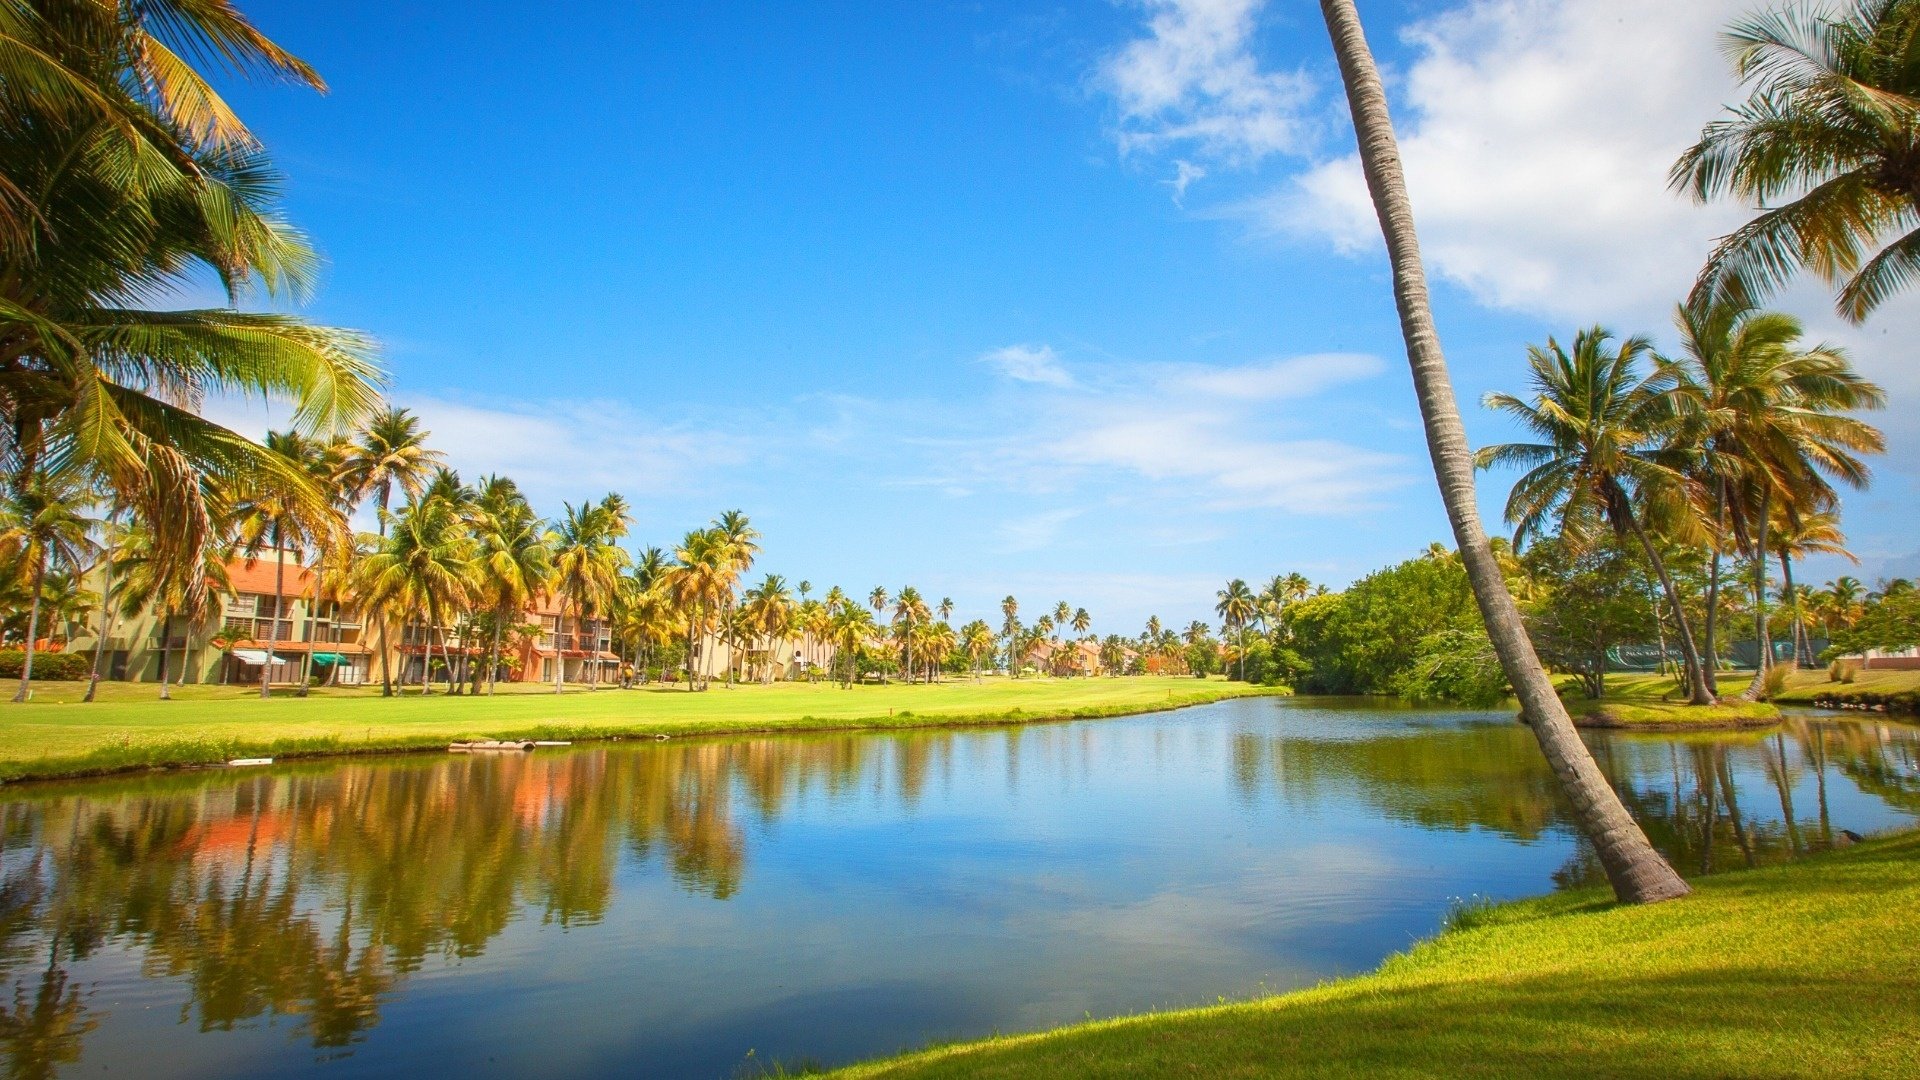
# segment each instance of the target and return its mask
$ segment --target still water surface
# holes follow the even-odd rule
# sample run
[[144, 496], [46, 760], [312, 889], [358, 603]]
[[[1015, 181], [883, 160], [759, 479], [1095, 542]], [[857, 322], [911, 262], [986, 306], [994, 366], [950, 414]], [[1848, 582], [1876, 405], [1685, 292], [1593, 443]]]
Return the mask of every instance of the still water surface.
[[[7, 789], [0, 815], [0, 1051], [13, 1076], [346, 1077], [407, 1075], [728, 1077], [764, 1063], [833, 1064], [944, 1040], [1287, 988], [1366, 968], [1439, 927], [1455, 897], [1514, 897], [1597, 880], [1529, 734], [1507, 715], [1259, 698], [1127, 719], [997, 729], [707, 740], [602, 746], [521, 756], [409, 757]], [[1775, 734], [1591, 737], [1597, 756], [1658, 844], [1690, 875], [1828, 848], [1841, 828], [1867, 833], [1920, 819], [1920, 728], [1901, 723], [1795, 717]]]

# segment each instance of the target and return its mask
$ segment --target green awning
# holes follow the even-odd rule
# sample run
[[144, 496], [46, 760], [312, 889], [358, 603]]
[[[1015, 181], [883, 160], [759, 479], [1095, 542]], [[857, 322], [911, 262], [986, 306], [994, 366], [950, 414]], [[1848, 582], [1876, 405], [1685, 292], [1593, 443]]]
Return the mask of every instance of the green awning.
[[346, 661], [346, 657], [341, 654], [316, 652], [312, 654], [313, 663], [328, 665], [336, 665]]

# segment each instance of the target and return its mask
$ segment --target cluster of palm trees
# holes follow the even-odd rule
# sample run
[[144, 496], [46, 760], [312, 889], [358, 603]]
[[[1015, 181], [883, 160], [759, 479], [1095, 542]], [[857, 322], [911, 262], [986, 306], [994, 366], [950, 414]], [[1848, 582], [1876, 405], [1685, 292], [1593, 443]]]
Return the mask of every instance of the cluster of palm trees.
[[[1880, 431], [1851, 414], [1884, 405], [1884, 392], [1854, 372], [1842, 351], [1827, 345], [1804, 346], [1799, 323], [1790, 316], [1722, 301], [1704, 310], [1682, 305], [1676, 317], [1682, 353], [1672, 358], [1657, 354], [1646, 338], [1617, 339], [1598, 326], [1575, 334], [1570, 348], [1553, 339], [1529, 351], [1532, 396], [1489, 394], [1487, 405], [1514, 418], [1541, 441], [1488, 446], [1477, 455], [1480, 466], [1513, 465], [1525, 470], [1510, 493], [1506, 513], [1519, 545], [1551, 528], [1576, 544], [1609, 537], [1638, 546], [1662, 586], [1662, 620], [1674, 633], [1691, 702], [1708, 705], [1719, 698], [1715, 670], [1723, 628], [1718, 625], [1724, 558], [1744, 558], [1756, 641], [1770, 644], [1768, 567], [1777, 558], [1791, 596], [1793, 558], [1810, 553], [1844, 551], [1837, 521], [1839, 486], [1863, 488], [1870, 475], [1863, 458], [1885, 448]], [[1709, 566], [1703, 617], [1696, 622], [1668, 564], [1675, 551], [1704, 552]], [[1750, 695], [1759, 693], [1773, 650], [1763, 646]]]

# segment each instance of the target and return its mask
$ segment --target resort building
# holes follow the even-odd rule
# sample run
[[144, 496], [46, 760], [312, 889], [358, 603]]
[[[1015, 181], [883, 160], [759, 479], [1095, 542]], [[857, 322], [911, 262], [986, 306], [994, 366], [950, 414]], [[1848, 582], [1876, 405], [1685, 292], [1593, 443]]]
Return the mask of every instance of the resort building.
[[738, 679], [757, 681], [767, 676], [770, 664], [772, 681], [804, 679], [810, 667], [824, 675], [830, 671], [836, 651], [832, 644], [806, 635], [791, 636], [771, 642], [759, 641], [740, 646], [709, 631], [695, 641], [693, 649], [693, 667], [701, 677], [707, 679], [724, 678], [730, 666]]
[[[227, 580], [207, 611], [191, 615], [146, 608], [130, 618], [115, 617], [108, 628], [101, 676], [126, 681], [159, 681], [163, 674], [173, 682], [257, 684], [264, 666], [275, 684], [295, 684], [305, 679], [352, 686], [369, 680], [374, 654], [357, 613], [350, 606], [316, 599], [317, 577], [290, 553], [269, 551], [255, 558], [232, 558], [223, 566]], [[100, 628], [97, 613], [93, 621], [75, 633], [65, 647], [72, 651], [93, 651]], [[88, 590], [103, 595], [104, 570], [96, 570], [87, 583]], [[282, 595], [276, 603], [276, 578]]]

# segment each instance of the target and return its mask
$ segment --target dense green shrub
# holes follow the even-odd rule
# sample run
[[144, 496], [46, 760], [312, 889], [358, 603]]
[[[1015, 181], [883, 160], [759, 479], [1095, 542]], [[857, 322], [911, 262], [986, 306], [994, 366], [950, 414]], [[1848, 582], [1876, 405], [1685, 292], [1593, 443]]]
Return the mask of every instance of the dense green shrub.
[[[35, 650], [33, 676], [37, 679], [56, 681], [78, 681], [90, 678], [92, 659], [90, 653], [54, 652]], [[17, 649], [0, 650], [0, 678], [19, 679], [24, 665], [24, 651]]]
[[1354, 583], [1346, 592], [1310, 598], [1288, 607], [1285, 622], [1306, 670], [1298, 688], [1319, 693], [1397, 693], [1397, 685], [1416, 664], [1429, 637], [1445, 631], [1479, 632], [1480, 622], [1463, 567], [1453, 554], [1439, 548], [1422, 556], [1379, 571]]

